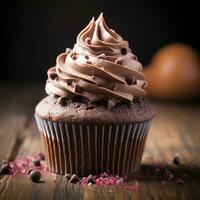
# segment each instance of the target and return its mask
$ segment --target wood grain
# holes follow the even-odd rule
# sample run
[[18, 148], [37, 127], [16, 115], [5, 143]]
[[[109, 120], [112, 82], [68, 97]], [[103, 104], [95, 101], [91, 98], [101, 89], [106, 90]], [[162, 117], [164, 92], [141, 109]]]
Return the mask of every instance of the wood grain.
[[[107, 186], [103, 187], [91, 186], [84, 188], [71, 184], [67, 184], [64, 177], [56, 175], [56, 181], [54, 181], [55, 175], [49, 172], [42, 174], [42, 182], [37, 184], [33, 183], [24, 175], [20, 175], [13, 179], [8, 176], [0, 176], [0, 199], [69, 199], [138, 199], [159, 199], [200, 199], [200, 121], [200, 105], [184, 104], [155, 103], [157, 110], [157, 114], [149, 134], [141, 166], [141, 175], [145, 176], [143, 180], [138, 180], [140, 187], [140, 192], [130, 192], [121, 187], [111, 187]], [[33, 116], [35, 105], [44, 94], [42, 85], [37, 83], [14, 84], [2, 83], [0, 87], [3, 97], [0, 101], [0, 110], [1, 114], [0, 123], [0, 165], [3, 160], [12, 160], [19, 156], [35, 155], [42, 150], [39, 136]], [[156, 179], [145, 175], [155, 170], [155, 163], [162, 163], [171, 171], [177, 175], [187, 174], [188, 180], [181, 186], [174, 181], [167, 181], [165, 186], [161, 186], [162, 179]], [[175, 166], [172, 161], [175, 154], [179, 154], [181, 161], [181, 166]], [[130, 180], [126, 185], [131, 185], [136, 180]]]

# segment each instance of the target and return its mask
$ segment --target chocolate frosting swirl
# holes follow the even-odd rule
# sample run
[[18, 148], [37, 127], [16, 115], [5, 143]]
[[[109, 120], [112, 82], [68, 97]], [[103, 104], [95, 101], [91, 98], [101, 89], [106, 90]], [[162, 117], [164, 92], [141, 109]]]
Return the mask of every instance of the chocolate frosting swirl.
[[52, 94], [70, 99], [80, 96], [86, 99], [90, 102], [95, 102], [105, 100], [112, 102], [113, 107], [116, 103], [123, 102], [132, 102], [135, 97], [146, 95], [144, 88], [147, 84], [146, 78], [142, 72], [142, 66], [135, 55], [132, 52], [127, 41], [125, 40], [106, 25], [102, 13], [97, 20], [92, 19], [88, 25], [80, 32], [77, 38], [77, 42], [72, 50], [68, 49], [57, 57], [56, 66], [49, 69], [48, 72], [48, 79], [46, 85], [46, 91], [48, 94]]

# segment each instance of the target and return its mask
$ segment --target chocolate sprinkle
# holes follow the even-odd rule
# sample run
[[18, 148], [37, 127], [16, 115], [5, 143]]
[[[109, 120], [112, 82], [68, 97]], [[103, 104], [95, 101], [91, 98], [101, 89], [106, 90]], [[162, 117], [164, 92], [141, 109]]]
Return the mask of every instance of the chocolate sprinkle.
[[124, 55], [128, 54], [127, 53], [127, 49], [126, 48], [122, 48], [121, 50], [121, 54]]
[[59, 97], [57, 101], [57, 103], [58, 103], [62, 106], [66, 106], [66, 98], [62, 97]]
[[89, 56], [87, 55], [85, 55], [85, 59], [89, 60]]

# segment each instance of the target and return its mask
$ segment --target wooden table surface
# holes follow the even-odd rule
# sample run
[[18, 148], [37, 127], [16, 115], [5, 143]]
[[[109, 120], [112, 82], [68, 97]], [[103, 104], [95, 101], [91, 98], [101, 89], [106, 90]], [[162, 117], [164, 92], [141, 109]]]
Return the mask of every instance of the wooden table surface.
[[[50, 172], [42, 178], [43, 183], [33, 183], [24, 175], [20, 175], [14, 178], [7, 175], [0, 177], [0, 199], [4, 200], [13, 199], [18, 200], [35, 199], [94, 199], [143, 199], [147, 200], [168, 199], [200, 199], [200, 104], [177, 104], [155, 103], [157, 110], [157, 114], [149, 134], [142, 162], [141, 170], [141, 174], [143, 178], [138, 180], [140, 190], [137, 192], [128, 191], [121, 187], [111, 186], [106, 186], [102, 187], [96, 186], [88, 186], [85, 188], [75, 185], [69, 184], [66, 186], [65, 178], [57, 175], [56, 182], [52, 181], [53, 176]], [[2, 82], [0, 86], [1, 95], [0, 100], [0, 164], [2, 164], [2, 160], [7, 160], [11, 161], [20, 156], [35, 155], [42, 150], [38, 132], [33, 116], [34, 112], [34, 108], [38, 101], [45, 95], [44, 90], [44, 83], [8, 83]], [[152, 178], [144, 175], [153, 171], [156, 163], [161, 163], [163, 164], [178, 177], [184, 175], [185, 179], [183, 184], [178, 184], [175, 178], [162, 182], [162, 178]], [[181, 165], [174, 165], [172, 161], [175, 154], [179, 154]], [[132, 180], [127, 183], [128, 186], [136, 180]]]

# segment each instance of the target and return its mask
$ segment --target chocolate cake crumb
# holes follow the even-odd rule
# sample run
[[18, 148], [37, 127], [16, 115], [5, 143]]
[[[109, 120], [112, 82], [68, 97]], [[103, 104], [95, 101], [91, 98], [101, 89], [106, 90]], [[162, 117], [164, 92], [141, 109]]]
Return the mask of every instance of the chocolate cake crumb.
[[175, 155], [173, 159], [173, 163], [176, 165], [180, 165], [181, 164], [180, 159], [181, 158], [177, 155]]

